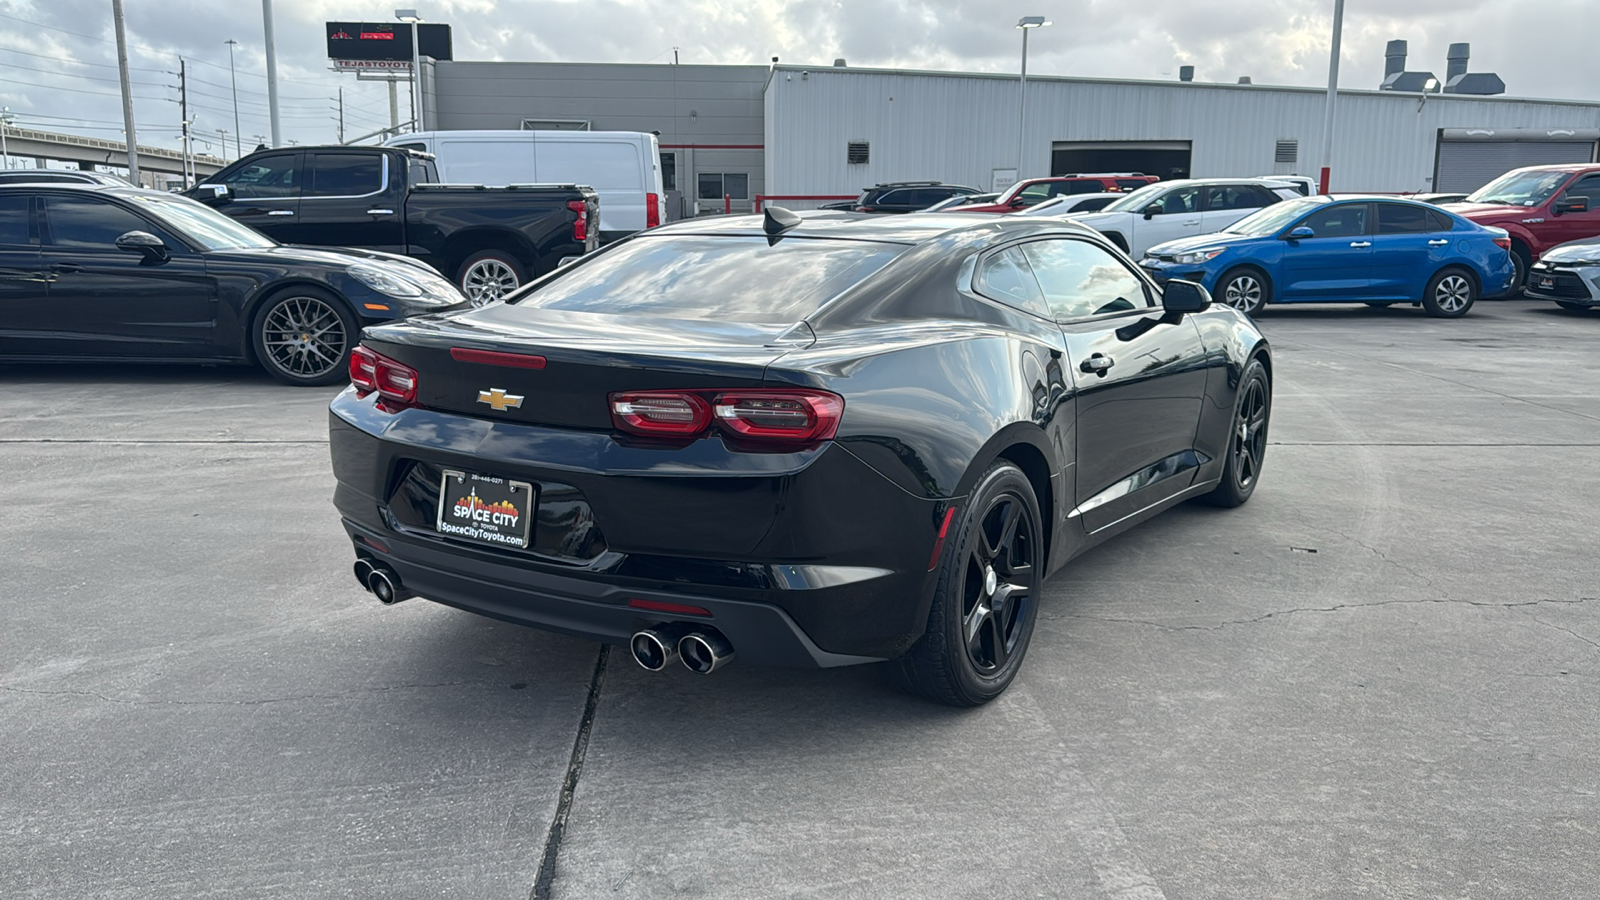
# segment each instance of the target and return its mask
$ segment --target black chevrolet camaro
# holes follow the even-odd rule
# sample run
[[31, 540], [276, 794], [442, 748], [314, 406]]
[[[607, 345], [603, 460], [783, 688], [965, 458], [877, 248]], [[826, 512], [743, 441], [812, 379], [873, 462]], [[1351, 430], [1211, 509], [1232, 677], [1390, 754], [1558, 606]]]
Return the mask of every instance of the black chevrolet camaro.
[[644, 667], [713, 671], [733, 658], [783, 665], [837, 666], [888, 660], [905, 686], [942, 702], [972, 706], [997, 696], [1016, 675], [1034, 629], [1042, 580], [1082, 551], [1190, 497], [1231, 508], [1250, 497], [1260, 476], [1272, 399], [1268, 345], [1249, 320], [1184, 281], [1159, 289], [1095, 232], [1057, 219], [952, 215], [885, 217], [772, 210], [764, 216], [686, 222], [636, 235], [531, 284], [506, 303], [368, 328], [352, 362], [352, 386], [331, 404], [330, 433], [337, 506], [355, 546], [357, 578], [386, 603], [416, 596], [513, 622], [625, 645]]
[[255, 362], [280, 381], [300, 385], [335, 383], [345, 377], [361, 326], [466, 304], [464, 296], [433, 270], [407, 258], [384, 253], [284, 246], [189, 198], [132, 187], [48, 183], [0, 186], [0, 361]]

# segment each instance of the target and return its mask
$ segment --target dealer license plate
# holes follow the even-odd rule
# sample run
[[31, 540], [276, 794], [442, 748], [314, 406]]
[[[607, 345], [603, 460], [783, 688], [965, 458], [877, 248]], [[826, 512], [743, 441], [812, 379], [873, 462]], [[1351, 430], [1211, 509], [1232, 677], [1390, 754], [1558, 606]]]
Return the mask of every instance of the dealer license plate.
[[495, 476], [445, 469], [442, 479], [436, 530], [446, 536], [503, 547], [526, 548], [537, 499], [536, 490], [531, 484]]
[[1553, 277], [1547, 276], [1535, 276], [1535, 287], [1548, 289], [1554, 287], [1554, 281]]

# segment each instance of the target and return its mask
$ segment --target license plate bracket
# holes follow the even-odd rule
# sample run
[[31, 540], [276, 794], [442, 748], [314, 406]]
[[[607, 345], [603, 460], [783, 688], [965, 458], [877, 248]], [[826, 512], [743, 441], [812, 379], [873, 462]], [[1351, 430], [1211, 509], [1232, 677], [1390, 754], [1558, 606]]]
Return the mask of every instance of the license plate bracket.
[[447, 469], [442, 471], [436, 529], [440, 534], [455, 539], [501, 547], [527, 548], [532, 521], [537, 508], [538, 489], [530, 483], [487, 474]]

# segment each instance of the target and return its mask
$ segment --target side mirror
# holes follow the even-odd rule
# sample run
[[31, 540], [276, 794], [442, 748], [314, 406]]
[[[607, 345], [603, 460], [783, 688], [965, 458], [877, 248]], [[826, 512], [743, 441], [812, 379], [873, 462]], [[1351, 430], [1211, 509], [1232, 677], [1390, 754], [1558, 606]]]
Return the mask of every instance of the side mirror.
[[1307, 226], [1302, 225], [1292, 229], [1284, 235], [1284, 239], [1291, 241], [1313, 238], [1315, 237], [1315, 233], [1313, 229]]
[[195, 188], [196, 199], [209, 205], [224, 205], [232, 200], [232, 192], [230, 186], [218, 184], [201, 184]]
[[151, 262], [162, 262], [169, 258], [169, 253], [163, 241], [155, 235], [141, 231], [130, 231], [119, 236], [115, 242], [115, 246], [121, 251], [141, 253]]
[[1014, 208], [1020, 208], [1026, 206], [1028, 204], [1025, 198], [1019, 195], [1019, 196], [1013, 198], [1009, 203], [1010, 206]]
[[1564, 198], [1556, 203], [1553, 209], [1554, 214], [1559, 215], [1574, 213], [1586, 213], [1589, 209], [1589, 197], [1581, 195], [1577, 195]]
[[1180, 315], [1205, 311], [1212, 304], [1212, 299], [1207, 290], [1198, 283], [1182, 280], [1172, 280], [1167, 282], [1163, 290], [1162, 302], [1163, 308], [1166, 312]]
[[1145, 219], [1151, 219], [1153, 216], [1162, 212], [1163, 208], [1160, 203], [1153, 203], [1143, 208], [1142, 214]]

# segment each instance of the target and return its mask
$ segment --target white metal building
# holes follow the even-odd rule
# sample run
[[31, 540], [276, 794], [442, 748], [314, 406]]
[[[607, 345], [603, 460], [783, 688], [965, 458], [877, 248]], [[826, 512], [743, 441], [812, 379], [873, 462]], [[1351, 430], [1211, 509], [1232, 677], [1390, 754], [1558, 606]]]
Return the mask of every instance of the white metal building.
[[[1018, 77], [1009, 75], [781, 65], [776, 68], [765, 92], [766, 189], [769, 195], [848, 194], [875, 182], [933, 179], [989, 189], [1010, 179], [1018, 168]], [[1299, 173], [1315, 176], [1320, 168], [1325, 90], [1309, 88], [1029, 76], [1020, 170], [1023, 177], [1084, 171], [1142, 171], [1168, 178]], [[1330, 186], [1335, 191], [1417, 192], [1474, 189], [1509, 168], [1540, 163], [1594, 161], [1600, 134], [1600, 103], [1457, 95], [1340, 90]]]

